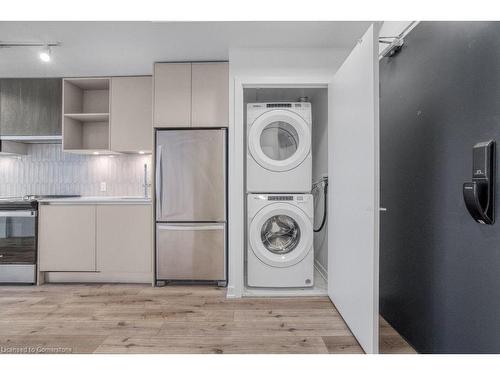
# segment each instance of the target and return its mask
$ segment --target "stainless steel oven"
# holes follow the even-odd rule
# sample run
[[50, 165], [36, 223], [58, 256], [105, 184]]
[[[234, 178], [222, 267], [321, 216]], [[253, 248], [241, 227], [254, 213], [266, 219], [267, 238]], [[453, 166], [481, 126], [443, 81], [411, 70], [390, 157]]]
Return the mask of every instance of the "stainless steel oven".
[[27, 283], [32, 284], [36, 283], [37, 234], [37, 202], [0, 202], [0, 283]]

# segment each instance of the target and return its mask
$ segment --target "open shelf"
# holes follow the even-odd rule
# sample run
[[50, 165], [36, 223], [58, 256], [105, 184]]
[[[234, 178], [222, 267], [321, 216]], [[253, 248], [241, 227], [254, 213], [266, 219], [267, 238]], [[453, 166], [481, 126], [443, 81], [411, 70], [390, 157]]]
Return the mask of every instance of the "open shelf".
[[64, 114], [65, 117], [84, 122], [99, 122], [108, 121], [109, 119], [109, 113], [72, 113], [68, 114]]
[[104, 77], [102, 78], [67, 78], [63, 80], [63, 150], [70, 152], [90, 154], [96, 152], [106, 153], [109, 149], [110, 87], [110, 77]]

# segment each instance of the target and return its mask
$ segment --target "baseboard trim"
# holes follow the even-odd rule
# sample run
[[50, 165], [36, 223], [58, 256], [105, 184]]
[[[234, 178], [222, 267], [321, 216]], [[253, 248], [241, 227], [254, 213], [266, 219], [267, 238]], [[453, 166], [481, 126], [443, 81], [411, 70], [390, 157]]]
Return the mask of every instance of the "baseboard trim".
[[110, 273], [102, 272], [44, 272], [45, 279], [45, 283], [49, 283], [53, 282], [58, 283], [122, 283], [144, 283], [151, 284], [151, 273], [126, 273], [114, 272]]
[[239, 296], [236, 292], [236, 289], [234, 285], [228, 285], [227, 288], [226, 298], [231, 299], [240, 298], [242, 297], [241, 293]]

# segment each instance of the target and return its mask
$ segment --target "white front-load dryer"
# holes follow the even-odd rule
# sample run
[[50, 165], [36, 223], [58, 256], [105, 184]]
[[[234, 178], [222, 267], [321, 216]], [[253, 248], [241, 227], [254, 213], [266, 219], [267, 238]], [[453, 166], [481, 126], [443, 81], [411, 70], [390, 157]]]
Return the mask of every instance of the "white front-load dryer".
[[247, 286], [252, 287], [313, 287], [314, 275], [313, 222], [313, 197], [309, 194], [248, 194], [248, 213], [247, 278]]
[[247, 111], [247, 192], [254, 193], [307, 193], [311, 191], [312, 160], [311, 151], [311, 103], [305, 102], [287, 102], [285, 103], [248, 103]]

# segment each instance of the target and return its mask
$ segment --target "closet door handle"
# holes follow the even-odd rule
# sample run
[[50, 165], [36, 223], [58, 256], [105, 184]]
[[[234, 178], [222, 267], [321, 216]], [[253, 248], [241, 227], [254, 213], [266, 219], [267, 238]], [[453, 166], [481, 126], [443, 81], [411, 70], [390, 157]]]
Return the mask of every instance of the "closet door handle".
[[480, 182], [474, 181], [470, 182], [464, 183], [463, 188], [463, 195], [466, 206], [470, 214], [478, 223], [485, 224], [494, 224], [494, 217], [490, 216], [493, 213], [488, 209], [492, 206], [489, 200], [489, 188], [487, 182]]
[[472, 181], [463, 184], [463, 197], [467, 210], [475, 221], [481, 224], [493, 225], [495, 221], [495, 212], [494, 208], [495, 200], [495, 164], [496, 160], [495, 149], [495, 141], [489, 141], [476, 144], [473, 149], [473, 173]]

